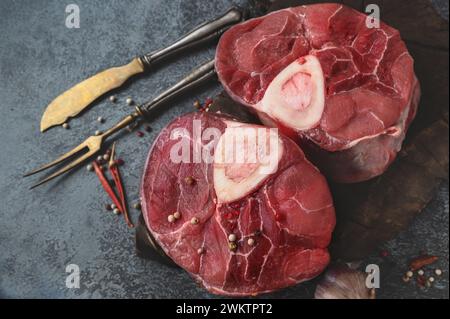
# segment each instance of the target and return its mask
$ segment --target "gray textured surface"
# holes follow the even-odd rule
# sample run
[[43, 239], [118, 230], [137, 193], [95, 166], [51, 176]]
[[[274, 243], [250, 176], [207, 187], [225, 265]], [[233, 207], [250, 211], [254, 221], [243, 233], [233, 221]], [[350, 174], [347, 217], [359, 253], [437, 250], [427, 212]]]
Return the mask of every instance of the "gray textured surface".
[[[79, 142], [81, 137], [112, 124], [131, 109], [123, 101], [130, 95], [139, 102], [145, 101], [176, 81], [193, 67], [213, 56], [213, 49], [198, 51], [159, 69], [153, 74], [135, 81], [117, 93], [120, 102], [114, 105], [105, 100], [98, 103], [81, 117], [71, 121], [72, 130], [56, 128], [43, 135], [39, 133], [39, 122], [44, 107], [58, 94], [88, 76], [113, 65], [121, 65], [133, 56], [150, 51], [177, 38], [182, 33], [207, 18], [211, 18], [224, 11], [232, 0], [192, 0], [74, 1], [81, 7], [81, 29], [69, 29], [65, 27], [65, 1], [23, 1], [2, 0], [0, 4], [0, 97], [2, 114], [0, 120], [0, 191], [2, 197], [0, 211], [0, 297], [63, 298], [206, 298], [213, 297], [198, 286], [183, 271], [136, 258], [134, 251], [133, 232], [127, 229], [122, 219], [105, 212], [103, 206], [108, 201], [95, 176], [82, 169], [51, 184], [30, 192], [28, 188], [33, 180], [20, 178], [23, 172], [51, 159]], [[380, 263], [382, 274], [382, 288], [378, 295], [389, 298], [448, 298], [448, 185], [442, 185], [436, 198], [408, 230], [386, 245], [392, 256], [382, 259], [375, 256], [364, 262]], [[176, 103], [151, 124], [155, 131], [141, 139], [132, 134], [123, 136], [117, 146], [119, 155], [127, 162], [123, 171], [130, 200], [137, 200], [139, 180], [148, 148], [159, 130], [176, 115], [192, 110], [192, 100], [212, 95], [221, 89], [216, 84], [197, 96], [186, 97], [182, 102]], [[408, 258], [417, 254], [423, 249], [441, 256], [440, 266], [446, 274], [433, 289], [424, 290], [401, 282], [401, 276]], [[65, 285], [65, 266], [71, 263], [79, 264], [81, 271], [81, 289], [67, 289]], [[311, 296], [312, 285], [300, 285], [265, 297], [297, 298]], [[439, 1], [444, 14], [448, 15], [448, 1]], [[107, 119], [106, 124], [97, 124], [96, 119], [100, 114]], [[233, 3], [246, 3], [242, 0]]]

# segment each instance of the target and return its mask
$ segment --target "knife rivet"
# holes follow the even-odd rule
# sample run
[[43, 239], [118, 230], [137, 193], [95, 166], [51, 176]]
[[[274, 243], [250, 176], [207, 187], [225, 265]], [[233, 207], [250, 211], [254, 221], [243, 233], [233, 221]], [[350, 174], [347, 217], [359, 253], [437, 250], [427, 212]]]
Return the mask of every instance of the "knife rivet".
[[70, 125], [67, 123], [65, 123], [62, 125], [64, 129], [70, 129]]
[[132, 98], [127, 98], [126, 101], [127, 105], [131, 106], [132, 104], [133, 106], [134, 102]]

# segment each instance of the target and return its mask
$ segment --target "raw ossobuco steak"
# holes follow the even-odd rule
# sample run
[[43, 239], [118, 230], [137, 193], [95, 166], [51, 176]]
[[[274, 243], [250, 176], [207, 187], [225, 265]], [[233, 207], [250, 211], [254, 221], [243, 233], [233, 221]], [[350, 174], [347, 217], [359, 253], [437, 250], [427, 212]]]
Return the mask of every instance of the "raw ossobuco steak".
[[266, 125], [277, 126], [286, 134], [298, 141], [310, 160], [315, 164], [329, 177], [339, 182], [360, 182], [382, 174], [392, 162], [400, 149], [409, 125], [415, 116], [420, 98], [420, 87], [414, 72], [413, 61], [397, 30], [381, 22], [379, 28], [373, 27], [375, 22], [365, 15], [346, 6], [335, 4], [319, 4], [285, 9], [232, 27], [221, 38], [216, 55], [216, 68], [223, 86], [232, 98], [254, 110]]
[[[237, 122], [227, 117], [205, 113], [192, 113], [176, 119], [162, 131], [152, 147], [146, 163], [141, 186], [143, 216], [149, 230], [166, 254], [189, 273], [209, 291], [216, 294], [235, 296], [245, 296], [268, 292], [308, 280], [320, 274], [328, 264], [330, 257], [327, 249], [335, 223], [335, 214], [332, 198], [325, 178], [305, 157], [300, 148], [288, 138], [265, 127]], [[236, 156], [244, 156], [244, 162], [224, 160], [230, 152], [226, 145], [234, 145]], [[250, 156], [256, 152], [270, 155], [264, 160], [250, 161]], [[247, 136], [257, 136], [257, 143], [251, 143]], [[199, 154], [211, 154], [210, 160], [206, 157], [196, 158]]]

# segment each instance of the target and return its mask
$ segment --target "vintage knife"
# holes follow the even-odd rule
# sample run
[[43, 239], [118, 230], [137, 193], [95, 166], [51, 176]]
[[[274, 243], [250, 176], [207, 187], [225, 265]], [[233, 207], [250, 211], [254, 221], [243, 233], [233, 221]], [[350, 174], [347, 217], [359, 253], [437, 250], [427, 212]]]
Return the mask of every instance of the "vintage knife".
[[135, 75], [151, 69], [154, 64], [165, 58], [181, 51], [216, 38], [217, 38], [230, 27], [244, 20], [245, 18], [244, 10], [237, 7], [233, 7], [222, 16], [212, 21], [204, 23], [193, 30], [168, 47], [159, 50], [134, 59], [128, 64], [123, 66], [112, 68], [101, 72], [76, 85], [59, 96], [49, 104], [42, 117], [40, 127], [41, 133], [54, 126], [63, 124], [70, 118], [76, 116], [98, 98], [113, 89], [120, 87], [126, 80]]

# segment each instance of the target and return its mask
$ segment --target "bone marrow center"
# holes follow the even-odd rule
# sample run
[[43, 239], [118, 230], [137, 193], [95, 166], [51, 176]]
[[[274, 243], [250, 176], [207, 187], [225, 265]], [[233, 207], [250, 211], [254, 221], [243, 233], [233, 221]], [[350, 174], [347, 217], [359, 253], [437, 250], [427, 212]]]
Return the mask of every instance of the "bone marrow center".
[[265, 93], [263, 98], [258, 104], [257, 108], [283, 124], [298, 130], [306, 130], [315, 127], [321, 119], [325, 103], [325, 84], [323, 72], [320, 62], [317, 57], [311, 55], [299, 58], [284, 69], [272, 80]]
[[215, 191], [219, 202], [226, 203], [235, 201], [242, 198], [256, 190], [270, 175], [276, 172], [282, 152], [282, 145], [278, 135], [278, 129], [271, 129], [254, 125], [244, 125], [239, 127], [228, 127], [220, 138], [215, 151], [213, 171]]
[[292, 109], [301, 111], [306, 109], [311, 103], [312, 99], [312, 93], [314, 85], [311, 75], [307, 73], [303, 72], [296, 73], [281, 86], [282, 97], [286, 105], [291, 107]]

